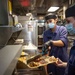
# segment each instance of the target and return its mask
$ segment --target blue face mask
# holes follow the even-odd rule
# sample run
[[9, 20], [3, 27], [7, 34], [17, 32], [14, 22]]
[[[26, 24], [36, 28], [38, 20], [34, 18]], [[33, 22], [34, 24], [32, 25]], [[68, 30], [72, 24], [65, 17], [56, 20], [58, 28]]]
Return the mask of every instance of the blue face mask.
[[67, 31], [70, 33], [68, 34], [75, 35], [75, 28], [74, 28], [72, 23], [68, 23], [70, 24], [66, 25]]
[[50, 23], [49, 22], [48, 27], [52, 29], [53, 27], [54, 29], [55, 24], [54, 23]]

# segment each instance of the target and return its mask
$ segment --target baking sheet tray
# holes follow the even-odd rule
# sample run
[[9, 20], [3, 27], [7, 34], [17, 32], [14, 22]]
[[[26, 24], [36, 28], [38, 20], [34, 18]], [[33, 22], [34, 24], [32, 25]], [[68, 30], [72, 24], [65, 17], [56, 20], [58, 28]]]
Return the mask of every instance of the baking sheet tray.
[[45, 65], [57, 62], [57, 59], [53, 56], [49, 57], [51, 56], [45, 56], [37, 55], [39, 56], [35, 56], [29, 59], [25, 62], [28, 67], [31, 68], [37, 68], [41, 66], [45, 66]]

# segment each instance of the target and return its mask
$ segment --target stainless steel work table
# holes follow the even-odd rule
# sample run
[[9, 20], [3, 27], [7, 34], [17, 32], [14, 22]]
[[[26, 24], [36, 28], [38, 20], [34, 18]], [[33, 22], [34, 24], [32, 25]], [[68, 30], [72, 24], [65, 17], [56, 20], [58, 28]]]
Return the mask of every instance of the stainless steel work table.
[[19, 57], [20, 57], [22, 50], [22, 45], [8, 45], [6, 46], [0, 50], [0, 75], [12, 75], [12, 73], [17, 63]]

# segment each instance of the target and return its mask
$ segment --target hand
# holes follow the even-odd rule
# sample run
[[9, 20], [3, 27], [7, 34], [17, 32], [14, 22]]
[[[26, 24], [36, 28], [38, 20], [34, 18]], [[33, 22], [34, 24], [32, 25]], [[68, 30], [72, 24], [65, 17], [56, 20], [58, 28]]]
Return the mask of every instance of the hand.
[[64, 62], [62, 61], [58, 58], [57, 57], [58, 61], [56, 63], [57, 66], [60, 67], [66, 67], [67, 66], [67, 62]]
[[50, 46], [54, 45], [53, 44], [53, 42], [54, 41], [50, 40], [46, 42], [45, 45]]
[[58, 57], [57, 59], [58, 61], [56, 63], [57, 66], [61, 67], [63, 64], [63, 63]]

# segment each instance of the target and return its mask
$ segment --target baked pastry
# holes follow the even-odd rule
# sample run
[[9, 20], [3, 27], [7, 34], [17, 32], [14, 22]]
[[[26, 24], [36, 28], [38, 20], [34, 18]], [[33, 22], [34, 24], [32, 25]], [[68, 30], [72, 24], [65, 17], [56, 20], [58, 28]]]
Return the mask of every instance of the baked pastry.
[[52, 55], [49, 59], [50, 62], [57, 62], [57, 58], [56, 58], [53, 56]]
[[30, 62], [28, 65], [31, 67], [35, 67], [40, 65], [36, 62]]

